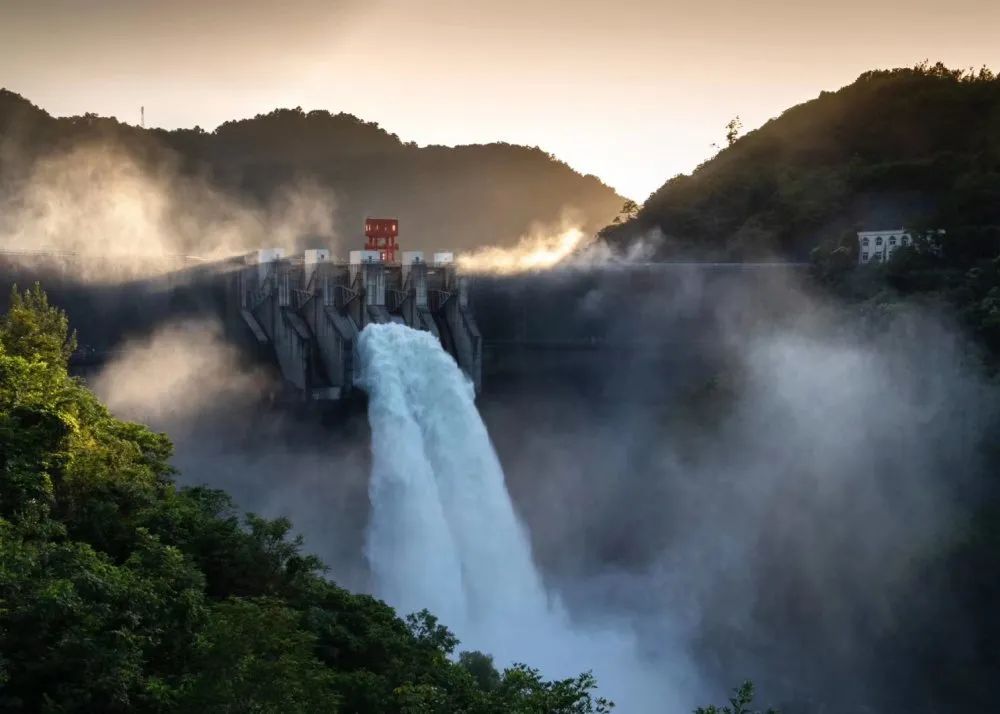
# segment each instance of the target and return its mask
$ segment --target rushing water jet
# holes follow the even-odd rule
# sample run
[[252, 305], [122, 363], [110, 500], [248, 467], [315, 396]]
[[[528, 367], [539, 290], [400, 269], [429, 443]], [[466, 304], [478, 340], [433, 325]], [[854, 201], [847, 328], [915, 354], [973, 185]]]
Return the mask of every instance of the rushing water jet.
[[545, 613], [547, 605], [541, 580], [532, 561], [528, 539], [513, 510], [500, 465], [476, 407], [472, 386], [452, 358], [431, 334], [394, 324], [371, 325], [363, 331], [360, 344], [364, 385], [370, 396], [369, 417], [372, 429], [373, 459], [370, 493], [373, 508], [366, 549], [380, 595], [406, 611], [428, 607], [447, 620], [458, 624], [508, 616]]
[[548, 595], [533, 561], [528, 537], [516, 514], [505, 485], [504, 474], [474, 400], [474, 387], [433, 335], [393, 323], [367, 325], [358, 344], [362, 367], [361, 383], [368, 393], [373, 456], [370, 489], [372, 513], [366, 540], [366, 555], [373, 573], [376, 594], [404, 613], [428, 608], [455, 630], [465, 646], [492, 652], [502, 666], [528, 658], [548, 676], [563, 677], [592, 668], [602, 685], [628, 711], [644, 711], [671, 688], [638, 658], [632, 633], [626, 629], [583, 628], [572, 624], [559, 601]]

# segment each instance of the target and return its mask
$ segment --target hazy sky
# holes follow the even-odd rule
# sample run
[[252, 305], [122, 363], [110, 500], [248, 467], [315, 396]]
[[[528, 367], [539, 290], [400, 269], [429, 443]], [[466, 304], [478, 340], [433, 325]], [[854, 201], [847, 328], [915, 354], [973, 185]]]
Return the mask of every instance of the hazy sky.
[[824, 89], [836, 89], [871, 67], [909, 66], [927, 57], [954, 66], [1000, 66], [1000, 2], [969, 0], [732, 1], [606, 0], [217, 0], [0, 0], [0, 85], [22, 94], [57, 116], [95, 111], [137, 124], [140, 105], [145, 105], [147, 125], [214, 127], [225, 119], [246, 117], [283, 105], [351, 112], [418, 143], [455, 144], [501, 140], [543, 147], [583, 172], [594, 173], [626, 195], [642, 200], [672, 174], [687, 172], [712, 154], [729, 118], [739, 113], [748, 130]]

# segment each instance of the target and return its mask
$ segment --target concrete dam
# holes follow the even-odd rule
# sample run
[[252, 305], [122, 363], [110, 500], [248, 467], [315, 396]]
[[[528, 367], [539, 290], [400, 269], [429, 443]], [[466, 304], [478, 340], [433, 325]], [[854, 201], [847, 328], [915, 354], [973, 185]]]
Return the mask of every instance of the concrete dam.
[[226, 277], [227, 327], [234, 329], [235, 311], [260, 346], [270, 346], [285, 382], [291, 385], [307, 400], [338, 400], [350, 395], [359, 376], [358, 335], [369, 324], [396, 322], [433, 334], [452, 356], [479, 392], [482, 384], [482, 339], [470, 307], [467, 279], [457, 273], [448, 253], [432, 264], [424, 261], [422, 253], [405, 253], [401, 264], [385, 263], [367, 255], [347, 264], [331, 262], [328, 250], [307, 250], [301, 258], [286, 259], [264, 250], [244, 259], [244, 265], [235, 265]]
[[79, 371], [93, 370], [120, 353], [128, 342], [150, 336], [168, 323], [207, 318], [221, 322], [226, 339], [250, 360], [266, 364], [276, 377], [282, 402], [334, 403], [357, 396], [358, 336], [367, 324], [395, 322], [434, 334], [480, 393], [509, 386], [594, 385], [605, 393], [643, 375], [682, 375], [721, 359], [727, 329], [784, 309], [782, 288], [803, 266], [784, 264], [659, 264], [557, 269], [511, 276], [463, 274], [446, 253], [424, 262], [422, 254], [406, 253], [400, 262], [387, 263], [357, 250], [346, 263], [332, 260], [328, 250], [310, 250], [292, 257], [268, 250], [211, 262], [182, 257], [134, 260], [126, 267], [100, 257], [49, 253], [0, 253], [0, 281], [24, 288], [41, 281], [52, 302], [66, 310], [80, 343], [72, 362]]

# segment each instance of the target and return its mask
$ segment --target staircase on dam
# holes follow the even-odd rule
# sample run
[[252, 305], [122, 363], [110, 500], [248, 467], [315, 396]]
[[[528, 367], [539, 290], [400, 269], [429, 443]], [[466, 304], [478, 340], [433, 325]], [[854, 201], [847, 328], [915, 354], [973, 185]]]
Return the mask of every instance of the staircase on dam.
[[358, 377], [357, 337], [367, 324], [395, 322], [434, 334], [472, 382], [478, 394], [482, 385], [482, 339], [469, 305], [466, 282], [451, 263], [426, 263], [419, 252], [405, 253], [402, 263], [394, 264], [373, 260], [351, 264], [332, 261], [327, 250], [308, 250], [301, 256], [286, 258], [278, 251], [262, 250], [244, 257], [230, 276], [229, 296], [231, 320], [240, 322], [244, 331], [273, 354], [283, 377], [307, 401], [341, 400], [352, 394]]

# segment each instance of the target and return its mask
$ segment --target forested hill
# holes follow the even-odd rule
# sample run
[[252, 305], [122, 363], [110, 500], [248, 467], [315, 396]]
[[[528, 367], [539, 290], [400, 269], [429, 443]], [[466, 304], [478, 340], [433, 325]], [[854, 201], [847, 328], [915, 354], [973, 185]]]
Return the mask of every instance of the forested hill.
[[804, 258], [819, 242], [837, 240], [854, 230], [929, 226], [946, 228], [952, 233], [1000, 226], [1000, 81], [988, 69], [966, 73], [926, 63], [913, 68], [866, 72], [850, 85], [789, 109], [757, 130], [735, 140], [691, 174], [675, 176], [649, 197], [635, 216], [602, 232], [610, 241], [621, 244], [662, 232], [661, 254], [748, 259], [770, 255]]
[[182, 489], [173, 485], [168, 437], [115, 418], [80, 381], [67, 375], [67, 360], [74, 346], [65, 315], [38, 289], [12, 295], [10, 310], [0, 321], [0, 712], [280, 712], [284, 714], [444, 712], [503, 714], [607, 712], [604, 701], [591, 695], [596, 682], [589, 674], [550, 683], [524, 665], [497, 672], [489, 655], [470, 651], [450, 659], [458, 640], [426, 610], [402, 621], [387, 605], [367, 596], [351, 594], [323, 578], [320, 562], [301, 553], [301, 540], [289, 537], [290, 523], [250, 515], [240, 518], [226, 494], [202, 488]]
[[226, 122], [210, 133], [199, 128], [170, 131], [140, 128], [94, 114], [56, 119], [17, 94], [0, 89], [0, 188], [11, 192], [28, 173], [31, 161], [90, 142], [124, 147], [158, 171], [179, 167], [187, 175], [208, 176], [214, 186], [262, 203], [294, 182], [315, 181], [334, 196], [334, 229], [341, 236], [358, 236], [365, 215], [386, 215], [400, 218], [403, 248], [432, 249], [470, 247], [511, 242], [538, 223], [555, 223], [567, 212], [591, 233], [606, 224], [620, 207], [623, 199], [594, 176], [584, 176], [540, 149], [501, 143], [452, 147], [419, 146], [349, 114], [284, 108], [250, 119]]

